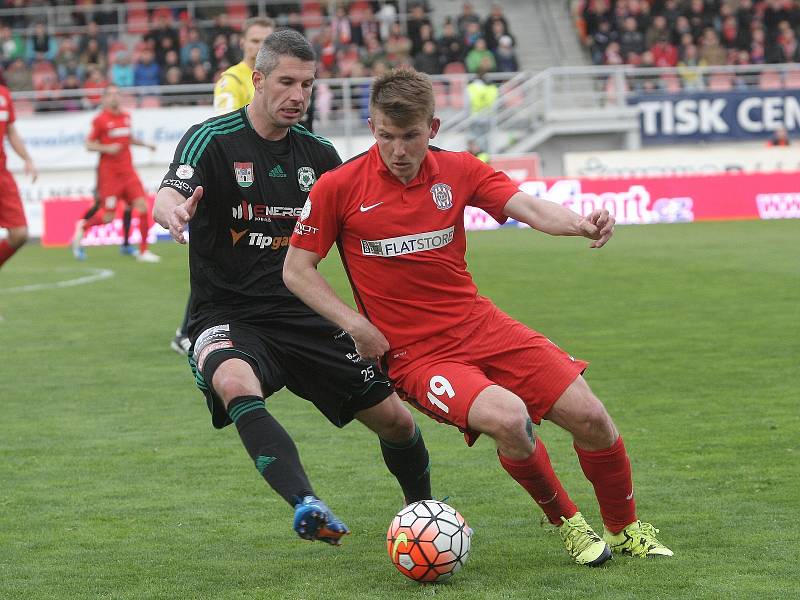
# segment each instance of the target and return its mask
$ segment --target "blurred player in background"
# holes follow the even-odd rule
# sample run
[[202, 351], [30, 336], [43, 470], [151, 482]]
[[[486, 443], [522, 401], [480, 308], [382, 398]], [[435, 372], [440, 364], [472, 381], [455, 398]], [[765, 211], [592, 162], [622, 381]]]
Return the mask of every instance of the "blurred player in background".
[[[481, 207], [501, 223], [510, 217], [550, 235], [582, 236], [593, 240], [590, 247], [601, 248], [613, 234], [614, 220], [606, 210], [595, 210], [585, 218], [555, 203], [525, 194], [507, 177], [466, 152], [455, 153], [428, 147], [439, 128], [430, 78], [411, 70], [400, 69], [373, 80], [369, 126], [377, 142], [371, 149], [321, 178], [315, 185], [295, 229], [284, 267], [286, 286], [311, 307], [352, 335], [360, 357], [383, 361], [399, 392], [425, 414], [463, 430], [469, 446], [482, 432], [494, 438], [501, 467], [527, 491], [557, 529], [575, 563], [596, 567], [612, 557], [612, 550], [638, 556], [672, 556], [672, 552], [657, 540], [654, 526], [640, 522], [636, 514], [630, 463], [623, 441], [606, 410], [581, 375], [588, 364], [568, 355], [544, 336], [509, 317], [479, 293], [466, 267], [463, 213], [466, 205]], [[545, 417], [571, 433], [581, 467], [594, 487], [605, 527], [603, 539], [592, 530], [555, 475], [545, 447], [532, 428]], [[317, 264], [337, 242], [360, 313], [345, 305], [317, 270]]]
[[[257, 55], [264, 41], [275, 29], [275, 22], [269, 17], [254, 17], [245, 21], [243, 25], [240, 44], [243, 54], [243, 61], [229, 68], [221, 74], [214, 88], [213, 104], [216, 114], [224, 114], [240, 109], [252, 101], [254, 93], [254, 87], [252, 77]], [[171, 349], [183, 355], [189, 354], [190, 342], [188, 336], [188, 326], [189, 312], [192, 301], [191, 291], [182, 322], [170, 344]]]
[[18, 189], [13, 177], [6, 167], [6, 156], [3, 143], [6, 138], [14, 151], [24, 162], [25, 173], [35, 181], [38, 174], [35, 166], [15, 125], [15, 114], [10, 92], [0, 81], [0, 227], [7, 230], [7, 239], [0, 239], [0, 268], [28, 239], [27, 222]]
[[295, 511], [293, 528], [301, 538], [337, 544], [349, 530], [314, 493], [291, 436], [267, 410], [265, 399], [284, 387], [311, 402], [338, 428], [357, 418], [379, 436], [385, 464], [398, 481], [407, 502], [431, 498], [428, 455], [421, 433], [389, 382], [373, 363], [358, 358], [350, 336], [300, 302], [283, 284], [281, 274], [289, 238], [309, 192], [319, 176], [342, 163], [331, 143], [297, 125], [308, 106], [315, 74], [315, 54], [307, 39], [289, 28], [269, 35], [258, 55], [253, 76], [255, 97], [247, 107], [193, 126], [182, 139], [155, 200], [154, 217], [181, 244], [187, 223], [191, 226], [189, 258], [192, 299], [189, 324], [192, 353], [190, 361], [198, 387], [203, 391], [215, 428], [233, 424], [260, 475]]
[[102, 111], [95, 117], [86, 145], [87, 149], [100, 153], [97, 175], [97, 197], [100, 203], [96, 210], [89, 209], [84, 217], [78, 220], [71, 245], [74, 256], [80, 261], [86, 258], [85, 250], [81, 246], [81, 240], [86, 230], [95, 225], [111, 222], [115, 214], [118, 200], [127, 203], [138, 213], [141, 239], [137, 261], [151, 263], [159, 262], [161, 258], [149, 251], [147, 237], [150, 226], [150, 219], [145, 192], [140, 179], [133, 165], [130, 145], [144, 146], [155, 152], [156, 147], [134, 137], [132, 133], [130, 114], [120, 108], [120, 89], [115, 85], [108, 85], [103, 92]]

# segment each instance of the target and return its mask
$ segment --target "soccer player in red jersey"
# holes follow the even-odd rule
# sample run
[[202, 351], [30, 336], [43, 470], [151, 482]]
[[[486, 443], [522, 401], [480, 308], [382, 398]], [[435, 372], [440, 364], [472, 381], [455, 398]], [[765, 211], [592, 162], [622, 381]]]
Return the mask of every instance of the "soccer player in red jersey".
[[4, 137], [8, 139], [9, 144], [23, 161], [26, 174], [31, 176], [34, 182], [37, 177], [37, 170], [15, 126], [15, 114], [9, 90], [4, 86], [0, 84], [0, 227], [7, 230], [7, 239], [0, 239], [0, 267], [27, 241], [28, 235], [27, 222], [18, 189], [13, 177], [6, 167], [6, 156], [4, 148]]
[[[588, 363], [573, 358], [541, 334], [510, 318], [479, 293], [465, 265], [464, 206], [480, 207], [502, 223], [510, 217], [550, 235], [582, 236], [591, 239], [593, 248], [601, 248], [613, 235], [614, 219], [606, 210], [595, 210], [585, 218], [557, 204], [522, 193], [503, 173], [497, 172], [467, 152], [448, 152], [429, 146], [441, 123], [434, 115], [434, 98], [429, 78], [410, 69], [398, 69], [376, 79], [371, 89], [369, 126], [377, 142], [368, 151], [322, 176], [314, 187], [296, 225], [284, 267], [286, 286], [310, 307], [351, 334], [360, 357], [382, 360], [399, 392], [425, 414], [463, 430], [469, 446], [482, 432], [494, 438], [501, 465], [534, 499], [558, 530], [570, 555], [579, 564], [598, 566], [611, 557], [612, 550], [636, 556], [670, 556], [673, 552], [657, 540], [655, 527], [637, 519], [630, 463], [623, 441], [606, 409], [581, 376]], [[583, 472], [593, 485], [605, 527], [602, 538], [590, 527], [556, 477], [543, 442], [534, 433], [533, 424], [547, 418], [571, 433]], [[354, 311], [338, 297], [315, 267], [337, 241], [359, 311]]]
[[137, 261], [153, 263], [160, 262], [160, 257], [151, 252], [148, 247], [147, 236], [150, 226], [150, 218], [144, 190], [140, 179], [133, 165], [130, 149], [131, 145], [145, 146], [153, 151], [157, 148], [133, 136], [131, 128], [131, 116], [121, 109], [119, 88], [115, 85], [109, 85], [104, 90], [102, 102], [102, 110], [92, 122], [92, 128], [87, 141], [87, 149], [100, 153], [97, 180], [97, 195], [100, 205], [91, 207], [84, 216], [77, 222], [72, 244], [73, 253], [77, 259], [82, 260], [86, 258], [85, 252], [80, 243], [85, 231], [92, 226], [112, 221], [115, 212], [118, 199], [130, 205], [138, 212], [141, 241]]

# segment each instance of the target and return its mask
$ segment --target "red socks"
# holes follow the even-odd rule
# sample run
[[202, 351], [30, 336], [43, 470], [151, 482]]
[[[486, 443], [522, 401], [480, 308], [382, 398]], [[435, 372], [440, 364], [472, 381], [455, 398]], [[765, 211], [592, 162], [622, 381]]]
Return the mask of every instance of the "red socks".
[[149, 216], [147, 211], [139, 213], [139, 227], [141, 236], [140, 247], [140, 254], [146, 252], [148, 248], [148, 243], [147, 238], [150, 226]]
[[8, 241], [4, 239], [0, 241], [0, 268], [17, 250], [17, 248], [11, 246]]
[[498, 455], [501, 464], [511, 477], [519, 483], [530, 495], [542, 509], [551, 523], [555, 525], [561, 525], [561, 517], [570, 518], [577, 512], [577, 507], [568, 496], [553, 470], [546, 448], [541, 439], [536, 438], [534, 452], [528, 458], [517, 461]]
[[621, 435], [612, 446], [606, 449], [595, 451], [590, 451], [574, 446], [582, 469], [586, 477], [593, 485], [600, 508], [601, 515], [606, 528], [613, 533], [617, 533], [631, 523], [637, 520], [630, 462]]

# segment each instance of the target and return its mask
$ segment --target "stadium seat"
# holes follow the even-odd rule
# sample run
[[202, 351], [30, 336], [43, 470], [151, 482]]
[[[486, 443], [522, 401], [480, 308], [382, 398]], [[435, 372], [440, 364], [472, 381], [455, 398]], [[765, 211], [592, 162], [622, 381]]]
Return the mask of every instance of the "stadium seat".
[[126, 21], [128, 34], [144, 34], [148, 32], [149, 28], [149, 19], [146, 4], [130, 4], [126, 12]]
[[229, 17], [229, 20], [233, 23], [243, 23], [249, 16], [249, 11], [247, 3], [237, 0], [227, 0], [225, 4], [226, 11]]
[[454, 77], [450, 80], [449, 91], [449, 106], [458, 109], [464, 108], [465, 104], [466, 87], [464, 78], [457, 76], [466, 73], [466, 69], [463, 63], [459, 62], [451, 62], [444, 66], [443, 73], [447, 75], [455, 75], [458, 77]]
[[775, 90], [783, 88], [783, 83], [780, 72], [771, 69], [760, 72], [758, 83], [760, 89], [765, 90]]
[[324, 26], [324, 12], [320, 3], [315, 1], [303, 1], [301, 9], [301, 23], [308, 29], [318, 28]]
[[437, 110], [449, 105], [448, 87], [446, 83], [441, 81], [433, 81], [432, 84], [434, 94], [435, 102]]

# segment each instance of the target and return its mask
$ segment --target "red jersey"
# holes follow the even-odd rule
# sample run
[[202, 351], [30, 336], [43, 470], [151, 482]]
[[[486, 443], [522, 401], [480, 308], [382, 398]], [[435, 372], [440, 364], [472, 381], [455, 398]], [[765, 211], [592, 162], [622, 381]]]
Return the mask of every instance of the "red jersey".
[[5, 170], [6, 164], [6, 155], [4, 147], [4, 140], [6, 135], [6, 131], [9, 125], [13, 124], [15, 120], [15, 115], [11, 98], [10, 92], [5, 86], [0, 86], [0, 171]]
[[398, 348], [436, 334], [457, 324], [468, 316], [478, 294], [465, 262], [466, 242], [463, 213], [467, 205], [480, 207], [501, 223], [506, 221], [503, 210], [507, 202], [519, 189], [504, 173], [496, 171], [467, 152], [449, 152], [430, 147], [416, 177], [406, 185], [396, 178], [385, 165], [375, 144], [370, 150], [322, 176], [313, 187], [291, 239], [291, 244], [324, 257], [335, 241], [339, 242], [342, 259], [349, 276], [358, 308], [387, 338], [392, 348]]
[[131, 133], [131, 119], [129, 113], [122, 111], [115, 113], [104, 109], [94, 118], [88, 139], [103, 144], [112, 144], [116, 143], [121, 145], [121, 150], [116, 154], [100, 153], [99, 168], [99, 176], [122, 174], [127, 174], [134, 171], [130, 149]]

